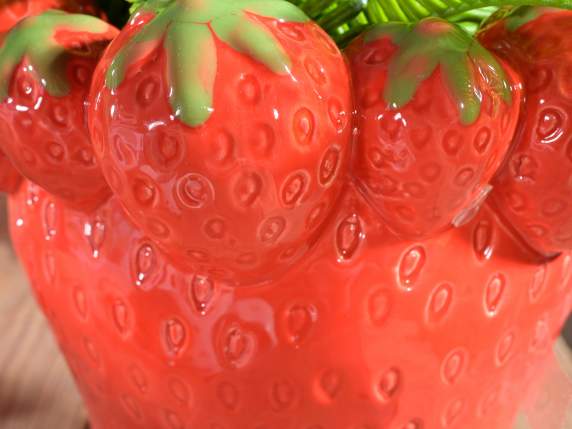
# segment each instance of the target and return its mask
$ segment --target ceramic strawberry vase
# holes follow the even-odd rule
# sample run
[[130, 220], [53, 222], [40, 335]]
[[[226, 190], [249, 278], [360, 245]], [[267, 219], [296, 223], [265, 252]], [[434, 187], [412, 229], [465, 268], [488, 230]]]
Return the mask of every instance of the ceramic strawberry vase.
[[[347, 24], [334, 32], [326, 11], [347, 11], [334, 1], [319, 19], [284, 0], [152, 0], [137, 3], [131, 19], [120, 32], [97, 17], [55, 10], [33, 11], [4, 35], [0, 51], [0, 186], [10, 193], [11, 236], [41, 306], [49, 320], [87, 406], [92, 429], [438, 429], [509, 429], [535, 383], [572, 304], [572, 245], [569, 114], [572, 110], [572, 91], [567, 74], [572, 61], [572, 13], [559, 9], [521, 8], [496, 14], [474, 36], [455, 20], [406, 14], [407, 20], [383, 2], [373, 2], [362, 13], [378, 25]], [[343, 54], [320, 24], [342, 44], [353, 39]], [[12, 6], [1, 6], [7, 20]]]

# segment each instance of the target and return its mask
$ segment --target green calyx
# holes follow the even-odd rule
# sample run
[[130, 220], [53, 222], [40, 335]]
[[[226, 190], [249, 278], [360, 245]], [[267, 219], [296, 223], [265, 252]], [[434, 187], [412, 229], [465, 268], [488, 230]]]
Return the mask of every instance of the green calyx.
[[388, 79], [383, 96], [389, 107], [396, 109], [401, 108], [412, 100], [422, 82], [431, 76], [439, 66], [446, 87], [455, 100], [458, 107], [461, 123], [467, 125], [474, 123], [480, 116], [482, 97], [476, 83], [475, 70], [479, 70], [490, 84], [506, 103], [510, 103], [512, 98], [510, 84], [502, 67], [496, 59], [472, 37], [457, 26], [439, 18], [427, 18], [416, 24], [405, 24], [399, 23], [378, 25], [365, 34], [365, 41], [368, 42], [387, 37], [399, 48], [393, 56], [388, 67]]
[[217, 58], [215, 37], [233, 49], [251, 57], [277, 74], [288, 74], [291, 67], [291, 59], [267, 27], [252, 15], [269, 17], [288, 22], [307, 22], [307, 16], [295, 6], [283, 0], [151, 0], [135, 5], [138, 12], [152, 12], [154, 16], [118, 53], [112, 62], [106, 77], [106, 86], [114, 91], [122, 82], [129, 66], [163, 43], [168, 61], [168, 77], [170, 89], [170, 103], [175, 114], [181, 121], [192, 127], [200, 126], [206, 122], [214, 110], [213, 101], [214, 84], [217, 71]]
[[56, 38], [57, 31], [64, 31], [84, 35], [104, 35], [113, 30], [108, 24], [92, 16], [77, 14], [70, 14], [56, 10], [49, 10], [40, 15], [24, 19], [8, 33], [0, 48], [0, 101], [4, 101], [8, 96], [10, 82], [15, 69], [25, 57], [35, 71], [39, 80], [49, 94], [53, 96], [66, 96], [69, 92], [69, 84], [67, 80], [66, 67], [69, 49], [59, 43]]
[[521, 27], [547, 13], [553, 13], [558, 11], [560, 9], [545, 7], [519, 7], [511, 10], [507, 15], [505, 20], [507, 29], [512, 32], [517, 30]]

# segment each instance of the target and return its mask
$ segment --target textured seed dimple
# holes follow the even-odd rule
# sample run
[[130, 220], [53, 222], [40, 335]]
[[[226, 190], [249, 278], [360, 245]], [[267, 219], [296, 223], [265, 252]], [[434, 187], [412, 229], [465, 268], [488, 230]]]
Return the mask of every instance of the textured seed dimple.
[[50, 240], [55, 236], [57, 232], [56, 225], [56, 204], [52, 201], [48, 201], [44, 207], [43, 220], [45, 235], [45, 240]]
[[85, 167], [91, 167], [95, 165], [95, 161], [93, 152], [91, 148], [87, 147], [88, 148], [83, 148], [74, 154], [74, 160], [80, 163]]
[[538, 135], [544, 143], [552, 143], [563, 135], [563, 120], [562, 115], [558, 110], [549, 108], [539, 113], [539, 121], [537, 131]]
[[456, 176], [454, 180], [456, 185], [461, 186], [466, 186], [474, 177], [475, 173], [473, 169], [469, 167], [468, 167], [461, 169]]
[[308, 190], [310, 182], [309, 175], [304, 171], [300, 171], [291, 174], [285, 181], [283, 185], [281, 194], [283, 203], [287, 206], [293, 206], [301, 203]]
[[295, 304], [288, 308], [285, 313], [286, 331], [286, 336], [289, 343], [296, 347], [297, 347], [307, 338], [318, 318], [318, 313], [316, 307], [309, 305], [303, 305]]
[[153, 101], [157, 99], [159, 90], [159, 84], [157, 79], [153, 76], [148, 77], [140, 82], [136, 90], [136, 99], [139, 105], [143, 107], [147, 107], [151, 105]]
[[418, 419], [414, 419], [405, 424], [402, 429], [423, 429], [423, 423]]
[[223, 350], [224, 359], [228, 365], [234, 368], [239, 368], [245, 366], [251, 359], [255, 350], [254, 338], [252, 334], [244, 332], [239, 326], [232, 326], [225, 334]]
[[537, 302], [544, 287], [546, 275], [546, 266], [542, 265], [534, 274], [529, 289], [529, 298], [532, 303]]
[[255, 154], [261, 157], [267, 157], [271, 156], [274, 149], [275, 143], [275, 134], [271, 126], [264, 124], [260, 124], [254, 127], [254, 133], [252, 141], [252, 148]]
[[439, 177], [441, 173], [441, 168], [439, 165], [432, 163], [428, 163], [430, 164], [426, 164], [421, 167], [420, 172], [421, 176], [425, 181], [430, 183], [436, 181]]
[[375, 195], [390, 195], [394, 193], [397, 189], [397, 182], [392, 178], [386, 175], [382, 175], [378, 180], [372, 178], [368, 180], [367, 185], [370, 191]]
[[294, 118], [293, 129], [294, 135], [296, 139], [300, 144], [305, 145], [310, 144], [314, 133], [315, 127], [315, 120], [314, 116], [310, 110], [306, 108], [301, 108], [295, 113]]
[[77, 84], [81, 86], [85, 85], [88, 81], [90, 76], [90, 72], [89, 70], [86, 66], [82, 65], [76, 65], [73, 70], [73, 75], [75, 80]]
[[363, 238], [363, 231], [360, 220], [357, 214], [351, 214], [344, 219], [338, 226], [336, 234], [336, 246], [338, 255], [338, 259], [342, 261], [351, 259], [355, 254]]
[[261, 226], [259, 232], [260, 242], [267, 244], [272, 244], [276, 242], [280, 237], [284, 231], [286, 226], [286, 220], [282, 217], [273, 217], [264, 221]]
[[277, 382], [273, 384], [271, 395], [272, 401], [274, 409], [281, 410], [287, 408], [293, 403], [295, 394], [294, 390], [290, 384], [286, 382]]
[[321, 393], [320, 397], [328, 401], [328, 402], [334, 400], [339, 393], [341, 389], [341, 375], [336, 371], [331, 369], [326, 371], [319, 377], [319, 381], [318, 383]]
[[413, 287], [420, 276], [426, 262], [426, 254], [425, 249], [421, 246], [414, 246], [403, 255], [399, 263], [398, 276], [399, 284], [406, 289], [410, 289]]
[[348, 112], [344, 111], [341, 102], [334, 98], [331, 98], [328, 103], [328, 110], [330, 119], [334, 127], [338, 132], [342, 132], [346, 128], [348, 121]]
[[87, 315], [87, 302], [84, 290], [79, 286], [74, 289], [73, 296], [74, 301], [76, 309], [81, 318], [85, 319]]
[[326, 206], [327, 205], [322, 203], [312, 209], [309, 214], [306, 221], [306, 228], [310, 230], [314, 229], [315, 228], [319, 225], [323, 212], [325, 211]]
[[57, 162], [61, 162], [63, 159], [65, 155], [65, 151], [64, 147], [60, 144], [56, 142], [49, 142], [47, 150], [48, 154], [51, 159]]
[[238, 89], [239, 97], [244, 103], [252, 105], [256, 104], [260, 101], [261, 95], [261, 91], [260, 84], [255, 76], [248, 74], [250, 75], [243, 75], [240, 80], [238, 85]]
[[26, 100], [33, 102], [36, 98], [35, 89], [36, 87], [34, 82], [29, 76], [23, 76], [18, 79], [17, 86], [18, 92], [21, 97]]
[[433, 324], [438, 323], [444, 319], [450, 309], [453, 293], [453, 289], [451, 285], [447, 283], [445, 283], [436, 287], [429, 299], [426, 316], [428, 324]]
[[384, 402], [388, 402], [394, 397], [398, 390], [400, 385], [400, 375], [399, 371], [395, 368], [391, 368], [382, 375], [377, 385], [377, 394], [380, 400]]
[[484, 154], [487, 150], [491, 141], [492, 134], [489, 128], [483, 127], [478, 131], [474, 141], [474, 145], [475, 149], [480, 155]]
[[490, 259], [493, 253], [494, 248], [493, 243], [493, 228], [490, 222], [486, 220], [481, 220], [477, 225], [474, 231], [473, 236], [473, 248], [476, 255], [479, 260], [486, 260]]
[[562, 213], [567, 208], [567, 204], [565, 201], [557, 199], [549, 199], [544, 202], [542, 209], [543, 214], [547, 216], [556, 216]]
[[485, 295], [484, 299], [485, 309], [486, 313], [490, 316], [496, 315], [505, 293], [506, 285], [506, 279], [504, 275], [497, 273], [490, 279], [485, 288]]
[[403, 189], [406, 197], [422, 198], [425, 194], [425, 191], [423, 185], [414, 182], [411, 182], [403, 184]]
[[234, 192], [239, 205], [246, 207], [252, 206], [259, 198], [263, 187], [263, 182], [261, 177], [256, 173], [243, 173], [239, 178], [234, 188]]
[[430, 142], [432, 134], [431, 128], [427, 126], [423, 127], [417, 128], [410, 130], [410, 137], [413, 145], [419, 150], [423, 149]]
[[515, 337], [513, 333], [509, 332], [502, 337], [499, 342], [496, 349], [496, 362], [498, 366], [504, 365], [508, 360], [510, 356], [514, 343]]
[[128, 395], [122, 395], [121, 401], [128, 414], [138, 421], [142, 419], [142, 414], [140, 406], [134, 398]]
[[370, 296], [367, 303], [367, 307], [369, 316], [371, 321], [373, 325], [379, 326], [383, 324], [387, 319], [389, 315], [391, 307], [390, 298], [389, 293], [382, 289], [378, 289], [373, 292]]
[[232, 411], [236, 409], [238, 405], [239, 398], [239, 394], [237, 388], [233, 385], [227, 382], [222, 382], [218, 387], [217, 392], [217, 396], [222, 405], [227, 409]]
[[165, 134], [161, 134], [151, 141], [149, 145], [151, 150], [149, 155], [152, 159], [150, 160], [162, 168], [166, 169], [169, 168], [173, 168], [179, 161], [182, 157], [182, 146], [177, 138], [173, 136]]
[[97, 258], [99, 257], [102, 244], [105, 237], [105, 224], [101, 220], [97, 219], [92, 222], [86, 223], [84, 225], [84, 235], [86, 236], [92, 252], [92, 257]]
[[119, 333], [123, 335], [127, 333], [128, 329], [128, 323], [129, 319], [128, 312], [126, 304], [122, 301], [118, 299], [113, 303], [112, 308], [112, 313], [113, 321]]
[[456, 349], [449, 353], [444, 360], [441, 366], [441, 372], [442, 380], [447, 384], [454, 384], [458, 380], [466, 366], [466, 352], [461, 349]]
[[68, 116], [68, 112], [67, 108], [62, 105], [58, 105], [60, 104], [54, 106], [51, 112], [51, 118], [54, 123], [58, 126], [62, 127], [67, 125], [69, 120]]
[[518, 212], [522, 211], [526, 207], [525, 198], [520, 194], [516, 192], [509, 192], [504, 195], [507, 201], [509, 206], [513, 211]]
[[521, 181], [535, 181], [535, 174], [537, 170], [538, 166], [537, 162], [533, 158], [528, 155], [524, 153], [520, 153], [513, 156], [511, 160], [511, 169], [516, 180]]
[[225, 236], [226, 232], [226, 224], [224, 220], [215, 218], [208, 220], [205, 224], [204, 230], [206, 235], [210, 238], [214, 240], [220, 240]]
[[443, 424], [446, 427], [448, 427], [455, 423], [457, 419], [461, 414], [463, 410], [464, 405], [463, 401], [459, 399], [455, 399], [446, 408], [442, 418]]
[[545, 318], [542, 318], [536, 322], [534, 328], [533, 337], [530, 343], [530, 351], [535, 352], [539, 352], [546, 349], [548, 347], [550, 334], [548, 323]]
[[215, 292], [215, 286], [213, 281], [209, 277], [200, 275], [195, 275], [191, 281], [190, 288], [190, 292], [191, 300], [198, 312], [204, 315], [209, 308], [213, 299]]
[[136, 277], [135, 282], [137, 286], [142, 286], [155, 269], [156, 263], [156, 258], [153, 249], [150, 245], [146, 244], [141, 246], [138, 250], [136, 254], [135, 263], [135, 272]]
[[569, 61], [562, 61], [561, 67], [556, 74], [557, 76], [557, 84], [561, 94], [568, 99], [572, 99], [572, 82], [570, 78], [572, 75], [572, 66]]
[[84, 346], [86, 350], [88, 355], [91, 359], [96, 365], [99, 365], [100, 361], [100, 356], [98, 351], [94, 344], [90, 339], [86, 338], [84, 338]]
[[136, 366], [132, 366], [129, 370], [130, 377], [133, 384], [142, 394], [146, 393], [148, 389], [148, 385], [147, 380], [145, 376], [141, 370]]
[[447, 154], [451, 156], [455, 156], [460, 150], [462, 146], [462, 139], [461, 135], [454, 131], [448, 131], [443, 138], [443, 148]]
[[143, 206], [148, 206], [152, 205], [155, 199], [156, 194], [156, 190], [154, 185], [149, 180], [145, 179], [136, 179], [133, 184], [133, 191], [134, 197], [137, 202]]
[[184, 348], [187, 337], [186, 329], [183, 324], [177, 319], [170, 319], [163, 323], [163, 328], [162, 337], [165, 350], [170, 357], [174, 357], [180, 354]]
[[150, 219], [147, 223], [148, 228], [152, 234], [156, 237], [160, 239], [165, 239], [170, 235], [170, 231], [166, 224], [161, 221], [154, 219]]
[[304, 66], [309, 76], [313, 79], [316, 84], [320, 85], [324, 85], [327, 80], [324, 68], [322, 66], [315, 58], [311, 57], [307, 57], [304, 62]]
[[341, 156], [340, 151], [337, 147], [330, 147], [326, 152], [321, 162], [319, 170], [319, 180], [321, 185], [326, 187], [332, 184], [336, 176], [338, 169], [340, 161]]
[[550, 83], [552, 79], [552, 75], [551, 71], [547, 68], [543, 66], [534, 66], [527, 75], [527, 91], [531, 93], [539, 92], [545, 89]]
[[174, 412], [167, 410], [165, 412], [165, 419], [168, 425], [171, 429], [183, 429], [183, 426], [184, 427], [182, 422], [179, 418]]
[[183, 405], [187, 405], [190, 400], [190, 394], [188, 388], [182, 380], [176, 379], [172, 379], [169, 383], [169, 389], [172, 395], [177, 401]]
[[205, 176], [195, 173], [189, 173], [178, 180], [177, 185], [177, 192], [178, 200], [185, 206], [192, 209], [200, 209], [214, 200], [214, 189], [212, 184]]

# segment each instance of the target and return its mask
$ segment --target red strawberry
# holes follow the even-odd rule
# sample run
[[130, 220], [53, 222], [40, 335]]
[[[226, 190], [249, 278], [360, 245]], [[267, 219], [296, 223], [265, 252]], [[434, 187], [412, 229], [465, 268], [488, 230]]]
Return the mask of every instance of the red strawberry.
[[[439, 428], [508, 429], [543, 361], [551, 355], [551, 345], [570, 309], [571, 253], [544, 264], [535, 264], [531, 252], [521, 246], [486, 205], [471, 223], [421, 242], [396, 239], [379, 221], [377, 215], [351, 186], [312, 252], [291, 271], [264, 287], [230, 287], [204, 275], [176, 268], [128, 219], [117, 198], [113, 197], [93, 215], [78, 212], [33, 186], [25, 186], [10, 200], [13, 241], [85, 398], [92, 429], [318, 429], [435, 429]], [[97, 233], [85, 237], [86, 228]]]
[[0, 192], [14, 192], [18, 187], [21, 181], [21, 177], [17, 170], [13, 167], [9, 159], [0, 150]]
[[105, 46], [116, 34], [117, 30], [99, 19], [85, 15], [72, 15], [59, 11], [51, 10], [43, 14], [25, 19], [9, 32], [0, 48], [0, 147], [20, 172], [54, 194], [65, 199], [78, 207], [92, 207], [105, 198], [109, 191], [94, 158], [87, 129], [85, 108], [90, 78], [97, 62]]
[[179, 266], [190, 267], [241, 283], [261, 281], [301, 259], [334, 205], [343, 183], [349, 151], [351, 98], [348, 72], [343, 57], [329, 37], [292, 4], [281, 0], [258, 2], [243, 0], [208, 0], [204, 1], [174, 1], [161, 10], [145, 10], [135, 15], [104, 56], [94, 78], [90, 124], [96, 152], [106, 177], [134, 222], [153, 238]]
[[438, 19], [426, 19], [416, 25], [388, 24], [377, 27], [357, 39], [348, 49], [358, 108], [358, 125], [359, 133], [354, 170], [360, 189], [394, 231], [407, 237], [424, 237], [453, 225], [458, 226], [474, 215], [490, 190], [489, 181], [503, 160], [514, 132], [521, 98], [520, 87], [515, 74], [458, 27]]
[[[4, 2], [0, 6], [0, 33], [8, 31], [18, 22], [25, 17], [39, 13], [50, 8], [54, 8], [77, 12], [85, 12], [94, 13], [95, 9], [90, 1], [76, 0], [17, 0], [19, 1]], [[0, 192], [13, 192], [17, 187], [21, 180], [20, 175], [3, 153], [0, 150]]]
[[572, 123], [570, 115], [572, 111], [572, 38], [563, 36], [572, 34], [572, 12], [556, 9], [526, 8], [519, 9], [517, 13], [490, 26], [480, 34], [480, 40], [487, 46], [510, 63], [524, 78], [526, 97], [511, 155], [506, 165], [495, 180], [494, 185], [493, 201], [506, 219], [537, 251], [547, 256], [572, 248], [572, 139]]

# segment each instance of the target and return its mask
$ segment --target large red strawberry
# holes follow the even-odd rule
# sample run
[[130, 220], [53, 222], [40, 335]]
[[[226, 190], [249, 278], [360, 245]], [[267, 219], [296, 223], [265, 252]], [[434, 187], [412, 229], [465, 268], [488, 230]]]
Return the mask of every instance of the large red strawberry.
[[[350, 186], [311, 253], [287, 274], [264, 287], [233, 288], [201, 273], [177, 269], [155, 244], [128, 220], [117, 198], [113, 197], [91, 216], [75, 210], [28, 183], [11, 200], [12, 237], [39, 300], [50, 321], [87, 404], [92, 429], [446, 429], [508, 429], [542, 363], [570, 308], [572, 257], [568, 252], [555, 260], [540, 265], [486, 205], [471, 223], [422, 242], [397, 239], [380, 221], [376, 211]], [[99, 232], [86, 238], [86, 228]]]
[[525, 8], [490, 26], [480, 34], [481, 41], [509, 62], [524, 78], [526, 98], [511, 156], [494, 183], [493, 200], [504, 217], [535, 249], [545, 255], [553, 255], [559, 251], [572, 249], [572, 141], [570, 137], [572, 132], [571, 114], [572, 110], [572, 38], [562, 36], [572, 34], [572, 12], [563, 10], [540, 8]]
[[136, 14], [104, 56], [94, 78], [90, 124], [96, 152], [107, 180], [135, 223], [154, 239], [177, 264], [241, 283], [264, 280], [299, 260], [304, 255], [335, 203], [345, 177], [351, 131], [351, 98], [348, 72], [343, 57], [329, 37], [292, 4], [281, 0], [258, 2], [243, 0], [219, 0], [189, 1], [177, 0], [162, 8], [149, 7]]
[[514, 73], [457, 26], [438, 19], [426, 19], [415, 25], [399, 24], [380, 25], [357, 39], [348, 49], [358, 109], [358, 137], [354, 171], [360, 189], [394, 231], [409, 237], [424, 237], [453, 225], [461, 224], [474, 214], [490, 190], [489, 182], [503, 160], [515, 130], [521, 96], [519, 83]]
[[[70, 11], [79, 12], [95, 13], [95, 9], [91, 1], [75, 0], [17, 0], [19, 1], [2, 2], [0, 5], [0, 34], [9, 30], [22, 19], [28, 16], [36, 14], [51, 8], [61, 9]], [[11, 164], [8, 158], [0, 150], [0, 192], [13, 192], [20, 182], [21, 176]]]
[[117, 30], [97, 18], [85, 15], [72, 15], [61, 11], [51, 10], [39, 15], [24, 19], [6, 35], [0, 49], [0, 147], [20, 172], [54, 194], [79, 207], [90, 208], [107, 197], [109, 191], [93, 155], [86, 122], [86, 102], [90, 79], [96, 64], [107, 43], [117, 34]]

